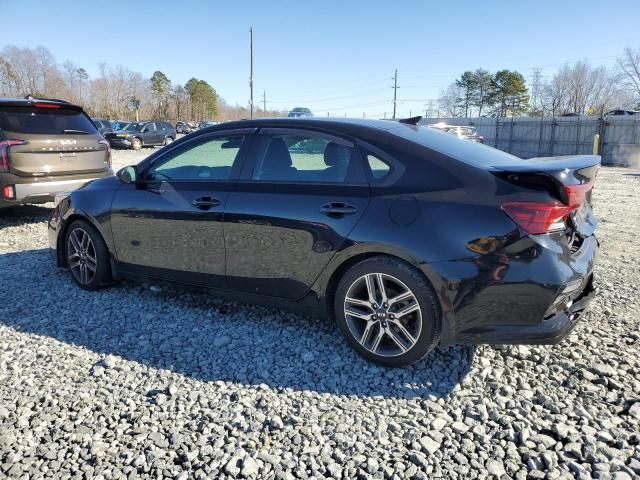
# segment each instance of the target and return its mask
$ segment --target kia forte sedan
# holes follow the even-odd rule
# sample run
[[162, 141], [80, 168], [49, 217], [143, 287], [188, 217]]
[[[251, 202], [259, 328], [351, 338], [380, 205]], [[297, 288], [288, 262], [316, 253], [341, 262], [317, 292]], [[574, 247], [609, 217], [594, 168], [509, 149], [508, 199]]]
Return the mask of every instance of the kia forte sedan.
[[201, 130], [160, 149], [139, 164], [121, 169], [115, 177], [94, 181], [59, 200], [48, 225], [51, 248], [58, 266], [66, 267], [76, 285], [90, 291], [119, 279], [172, 282], [250, 301], [291, 308], [334, 319], [349, 343], [364, 357], [387, 366], [403, 366], [421, 359], [436, 346], [457, 343], [528, 344], [555, 344], [574, 328], [595, 292], [592, 270], [598, 249], [590, 197], [600, 162], [597, 156], [521, 159], [495, 149], [414, 124], [416, 118], [401, 122], [313, 118], [281, 118], [227, 123]]

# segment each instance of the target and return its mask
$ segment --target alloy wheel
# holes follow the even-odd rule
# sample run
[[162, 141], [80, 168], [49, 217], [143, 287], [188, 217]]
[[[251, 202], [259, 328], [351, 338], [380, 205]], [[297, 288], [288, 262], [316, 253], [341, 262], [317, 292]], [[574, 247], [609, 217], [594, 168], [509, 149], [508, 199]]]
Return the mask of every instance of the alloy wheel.
[[81, 284], [86, 285], [92, 282], [95, 277], [97, 270], [97, 258], [94, 244], [88, 232], [81, 228], [75, 227], [68, 237], [67, 253], [68, 265], [75, 279]]
[[380, 273], [369, 273], [358, 278], [350, 286], [344, 299], [344, 314], [349, 331], [362, 347], [374, 354], [386, 357], [392, 357], [401, 355], [412, 349], [419, 339], [422, 329], [422, 314], [420, 306], [415, 294], [403, 282], [391, 275]]

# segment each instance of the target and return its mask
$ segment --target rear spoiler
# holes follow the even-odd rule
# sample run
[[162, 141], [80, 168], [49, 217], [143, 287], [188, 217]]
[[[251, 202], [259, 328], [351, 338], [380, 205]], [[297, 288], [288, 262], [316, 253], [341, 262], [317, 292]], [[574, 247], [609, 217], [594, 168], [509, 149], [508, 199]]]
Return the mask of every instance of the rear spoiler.
[[82, 107], [62, 100], [51, 99], [30, 98], [32, 99], [0, 99], [0, 106], [5, 107], [14, 107], [31, 108], [37, 105], [47, 105], [53, 108], [67, 109], [82, 111]]
[[491, 166], [491, 170], [499, 171], [518, 172], [525, 172], [556, 173], [563, 171], [577, 170], [601, 165], [601, 157], [598, 155], [575, 155], [573, 156], [537, 157], [526, 159], [522, 159], [507, 165], [503, 164]]

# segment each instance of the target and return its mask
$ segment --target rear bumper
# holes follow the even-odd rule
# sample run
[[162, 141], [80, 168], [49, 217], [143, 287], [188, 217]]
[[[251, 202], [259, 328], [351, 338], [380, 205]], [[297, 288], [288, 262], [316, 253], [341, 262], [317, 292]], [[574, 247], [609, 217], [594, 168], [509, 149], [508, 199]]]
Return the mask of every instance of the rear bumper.
[[15, 199], [9, 199], [0, 198], [0, 207], [4, 207], [28, 203], [44, 203], [53, 201], [56, 194], [63, 192], [76, 190], [88, 182], [102, 177], [113, 176], [113, 170], [110, 169], [102, 174], [95, 174], [87, 176], [80, 176], [68, 177], [63, 180], [36, 179], [30, 178], [26, 182], [23, 177], [15, 177], [15, 183], [8, 183], [14, 180], [8, 179], [6, 184], [13, 184], [15, 192]]
[[598, 243], [594, 235], [586, 238], [578, 252], [572, 254], [565, 247], [554, 250], [550, 248], [555, 243], [550, 239], [525, 238], [522, 242], [525, 248], [512, 255], [483, 256], [475, 259], [448, 262], [440, 264], [431, 264], [445, 281], [438, 292], [443, 312], [443, 325], [440, 341], [441, 345], [460, 344], [554, 344], [560, 341], [573, 330], [597, 292], [593, 272], [598, 252]]
[[594, 284], [594, 278], [592, 274], [588, 279], [582, 290], [571, 306], [545, 319], [537, 325], [496, 325], [476, 328], [466, 331], [457, 338], [457, 343], [466, 344], [531, 344], [535, 345], [550, 344], [557, 344], [569, 334], [575, 328], [586, 309], [597, 293], [597, 289]]

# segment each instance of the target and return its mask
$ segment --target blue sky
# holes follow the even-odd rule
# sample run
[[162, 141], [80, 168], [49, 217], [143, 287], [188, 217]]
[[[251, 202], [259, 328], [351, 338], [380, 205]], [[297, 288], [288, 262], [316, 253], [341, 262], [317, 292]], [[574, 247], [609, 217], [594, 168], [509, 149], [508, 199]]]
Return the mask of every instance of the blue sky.
[[503, 68], [516, 69], [530, 78], [534, 67], [542, 67], [542, 76], [551, 76], [561, 64], [584, 59], [611, 66], [627, 45], [640, 49], [640, 34], [635, 26], [640, 18], [640, 0], [620, 0], [601, 2], [583, 0], [495, 1], [469, 1], [435, 2], [411, 0], [393, 1], [228, 1], [161, 0], [58, 1], [0, 0], [0, 13], [4, 19], [0, 35], [0, 48], [7, 44], [32, 47], [42, 45], [50, 49], [60, 63], [68, 59], [95, 75], [99, 63], [120, 64], [149, 76], [156, 70], [163, 70], [174, 83], [183, 83], [193, 76], [207, 80], [230, 103], [248, 104], [248, 30], [254, 26], [254, 79], [256, 104], [266, 89], [268, 107], [285, 109], [307, 105], [318, 115], [324, 115], [379, 116], [392, 113], [392, 73], [398, 68], [398, 110], [400, 115], [416, 114], [464, 70], [482, 67], [491, 71]]

